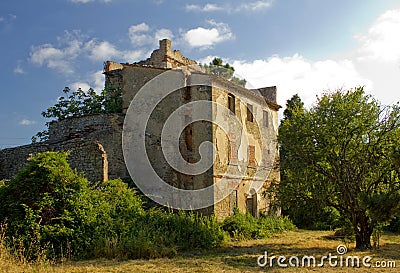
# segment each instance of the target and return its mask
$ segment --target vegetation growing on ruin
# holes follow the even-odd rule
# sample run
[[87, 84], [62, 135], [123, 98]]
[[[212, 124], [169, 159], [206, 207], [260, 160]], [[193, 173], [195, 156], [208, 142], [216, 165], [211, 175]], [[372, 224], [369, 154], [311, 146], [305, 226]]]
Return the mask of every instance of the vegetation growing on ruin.
[[[63, 91], [63, 96], [59, 97], [55, 104], [42, 112], [42, 116], [53, 121], [56, 120], [60, 120], [68, 118], [94, 114], [122, 113], [122, 91], [120, 88], [116, 89], [111, 87], [107, 87], [99, 94], [90, 88], [88, 91], [84, 91], [80, 88], [75, 91], [71, 91], [70, 87], [65, 87]], [[32, 142], [44, 141], [48, 139], [48, 128], [46, 130], [39, 132], [34, 136], [32, 138]], [[49, 122], [47, 122], [45, 126], [49, 127]]]
[[217, 57], [216, 57], [208, 64], [200, 64], [200, 66], [204, 69], [206, 73], [211, 74], [227, 79], [232, 82], [241, 86], [245, 87], [245, 86], [247, 82], [245, 79], [241, 79], [235, 76], [234, 75], [235, 69], [228, 63], [224, 64], [222, 59]]

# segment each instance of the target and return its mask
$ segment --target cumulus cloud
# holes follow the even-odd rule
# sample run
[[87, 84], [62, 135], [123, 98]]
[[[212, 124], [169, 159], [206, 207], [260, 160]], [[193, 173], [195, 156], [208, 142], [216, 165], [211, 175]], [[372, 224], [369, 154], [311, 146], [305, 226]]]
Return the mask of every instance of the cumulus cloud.
[[72, 74], [74, 71], [72, 64], [81, 52], [81, 48], [83, 44], [81, 38], [80, 33], [76, 31], [70, 32], [66, 31], [64, 37], [58, 37], [57, 39], [59, 43], [57, 47], [49, 43], [37, 46], [33, 46], [31, 49], [29, 60], [34, 64], [41, 66], [46, 66], [49, 68], [55, 69], [63, 73]]
[[79, 88], [83, 90], [84, 91], [86, 91], [90, 89], [90, 85], [88, 83], [84, 82], [75, 82], [70, 84], [70, 87], [72, 91], [78, 90]]
[[90, 40], [92, 41], [87, 42], [85, 46], [85, 47], [89, 52], [89, 58], [95, 61], [103, 61], [117, 56], [121, 54], [120, 53], [113, 44], [112, 44], [107, 41], [98, 42], [94, 40]]
[[152, 40], [153, 42], [151, 35], [147, 32], [149, 32], [150, 28], [146, 23], [139, 23], [141, 24], [131, 26], [128, 30], [128, 35], [133, 45], [140, 46], [152, 43]]
[[236, 9], [236, 11], [246, 10], [253, 11], [257, 11], [266, 9], [271, 7], [272, 5], [272, 1], [270, 0], [259, 0], [261, 1], [250, 2], [246, 2], [240, 5], [239, 8]]
[[91, 87], [96, 93], [100, 94], [104, 87], [105, 78], [102, 70], [98, 70], [98, 71], [92, 73], [88, 75], [87, 79], [83, 81], [79, 81], [73, 82], [69, 84], [72, 90], [76, 90], [80, 88], [84, 91], [88, 91]]
[[387, 62], [394, 61], [398, 61], [400, 58], [400, 37], [399, 33], [400, 29], [400, 10], [389, 10], [383, 14], [375, 21], [366, 34], [360, 34], [355, 37], [361, 44], [359, 51], [361, 61], [367, 59]]
[[163, 39], [168, 39], [172, 40], [174, 37], [174, 36], [171, 30], [167, 29], [158, 29], [155, 33], [154, 37], [156, 42]]
[[257, 60], [250, 62], [234, 61], [233, 65], [237, 74], [245, 78], [249, 84], [248, 88], [257, 88], [269, 86], [278, 86], [278, 103], [285, 106], [285, 101], [290, 98], [293, 94], [299, 93], [303, 101], [309, 106], [315, 101], [316, 95], [321, 93], [324, 90], [334, 90], [340, 88], [351, 88], [365, 85], [368, 89], [372, 89], [372, 82], [359, 74], [351, 60], [332, 60], [310, 61], [298, 54], [288, 57], [273, 56], [265, 60]]
[[212, 26], [209, 28], [197, 27], [189, 30], [183, 34], [183, 38], [190, 46], [194, 47], [207, 48], [224, 41], [234, 39], [234, 36], [230, 29], [228, 25], [224, 23], [219, 23], [213, 20], [207, 22]]
[[18, 123], [23, 126], [28, 126], [36, 124], [36, 121], [31, 120], [27, 119], [23, 119]]
[[144, 57], [143, 50], [120, 50], [113, 44], [107, 41], [99, 41], [95, 38], [89, 39], [78, 31], [66, 31], [64, 36], [56, 38], [58, 42], [56, 45], [48, 43], [37, 46], [33, 46], [30, 53], [29, 60], [32, 63], [39, 66], [45, 66], [65, 74], [71, 74], [75, 73], [75, 63], [78, 57], [87, 58], [92, 61], [98, 62], [113, 59], [119, 59], [130, 62], [137, 61], [139, 58]]
[[[296, 54], [292, 56], [273, 56], [269, 58], [250, 61], [226, 60], [235, 67], [235, 73], [247, 79], [249, 88], [256, 88], [276, 85], [278, 89], [278, 103], [283, 106], [292, 95], [298, 93], [307, 106], [311, 106], [315, 101], [317, 95], [324, 91], [335, 90], [341, 88], [349, 89], [359, 86], [365, 86], [366, 92], [372, 95], [384, 104], [392, 104], [398, 101], [398, 96], [393, 96], [395, 87], [400, 85], [400, 37], [398, 33], [400, 26], [400, 10], [391, 10], [384, 13], [370, 26], [366, 32], [355, 36], [358, 46], [350, 52], [343, 53], [344, 57], [339, 57], [331, 59], [309, 60], [300, 54]], [[203, 62], [209, 62], [213, 56], [204, 57]]]
[[132, 25], [128, 30], [128, 35], [132, 44], [133, 45], [137, 47], [157, 44], [159, 40], [167, 38], [173, 40], [174, 36], [171, 30], [165, 28], [157, 29], [152, 31], [150, 27], [150, 26], [145, 23], [141, 23], [136, 25]]
[[187, 4], [185, 7], [186, 11], [205, 12], [222, 11], [230, 13], [236, 12], [249, 11], [259, 11], [267, 9], [272, 6], [273, 0], [260, 0], [256, 1], [244, 1], [241, 3], [234, 2], [236, 3], [229, 2], [223, 5], [213, 4], [215, 3], [208, 3], [204, 5], [192, 4]]
[[207, 12], [214, 11], [223, 10], [223, 7], [217, 5], [217, 4], [208, 3], [203, 6], [198, 5], [194, 4], [188, 4], [185, 6], [186, 10], [191, 11], [200, 11]]

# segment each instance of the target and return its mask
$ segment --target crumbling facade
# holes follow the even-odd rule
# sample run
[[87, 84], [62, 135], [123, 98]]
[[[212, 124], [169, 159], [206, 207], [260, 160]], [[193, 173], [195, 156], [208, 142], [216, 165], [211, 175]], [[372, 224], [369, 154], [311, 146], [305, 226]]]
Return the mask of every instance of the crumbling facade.
[[[280, 213], [270, 209], [270, 200], [265, 196], [264, 192], [272, 181], [279, 181], [279, 154], [276, 140], [278, 124], [278, 111], [280, 107], [276, 102], [276, 87], [272, 87], [250, 90], [219, 77], [211, 76], [210, 86], [185, 84], [195, 82], [195, 78], [205, 74], [196, 62], [185, 57], [177, 50], [172, 50], [170, 40], [161, 40], [159, 48], [152, 53], [149, 59], [133, 64], [122, 64], [109, 61], [105, 63], [104, 70], [106, 85], [122, 89], [123, 105], [123, 114], [93, 115], [68, 119], [51, 123], [49, 129], [50, 136], [47, 142], [0, 150], [0, 179], [10, 179], [25, 164], [29, 154], [50, 150], [69, 150], [71, 166], [84, 173], [90, 180], [105, 180], [119, 177], [126, 180], [130, 177], [125, 165], [121, 139], [125, 114], [135, 96], [144, 85], [159, 75], [167, 71], [173, 71], [179, 74], [185, 86], [173, 92], [160, 102], [151, 114], [146, 129], [146, 151], [155, 171], [163, 180], [176, 187], [188, 190], [200, 189], [217, 183], [222, 177], [226, 177], [227, 169], [233, 170], [232, 177], [239, 176], [241, 166], [246, 166], [245, 174], [238, 183], [230, 183], [229, 176], [225, 185], [231, 189], [231, 194], [202, 211], [207, 214], [215, 214], [220, 220], [232, 214], [236, 206], [242, 213], [247, 211], [257, 217], [261, 213]], [[180, 116], [182, 123], [188, 124], [181, 133], [179, 139], [179, 152], [187, 162], [194, 163], [200, 160], [199, 147], [205, 141], [212, 143], [215, 149], [211, 156], [215, 159], [211, 168], [201, 174], [193, 175], [184, 174], [171, 167], [164, 157], [160, 142], [163, 125], [174, 111], [185, 104], [199, 101], [209, 101], [226, 107], [229, 111], [225, 112], [210, 108], [205, 110], [210, 118], [210, 122], [191, 122], [191, 112]], [[241, 123], [241, 129], [229, 124], [233, 117]], [[255, 181], [262, 185], [254, 192], [251, 185]], [[224, 130], [213, 121], [224, 122]], [[179, 67], [190, 66], [189, 72]]]

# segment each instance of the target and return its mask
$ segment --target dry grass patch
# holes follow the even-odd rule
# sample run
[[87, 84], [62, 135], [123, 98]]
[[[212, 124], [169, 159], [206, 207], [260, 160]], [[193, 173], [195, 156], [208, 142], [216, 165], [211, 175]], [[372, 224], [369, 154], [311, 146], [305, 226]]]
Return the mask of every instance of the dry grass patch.
[[[98, 273], [113, 272], [218, 272], [397, 272], [400, 265], [400, 235], [388, 233], [382, 236], [380, 249], [364, 252], [356, 251], [353, 244], [348, 244], [348, 251], [345, 255], [362, 257], [369, 254], [373, 259], [371, 265], [376, 261], [395, 261], [398, 268], [387, 268], [381, 269], [360, 267], [362, 268], [332, 268], [327, 265], [323, 268], [314, 267], [296, 268], [278, 268], [275, 262], [274, 268], [260, 268], [257, 264], [257, 258], [266, 251], [271, 255], [290, 257], [294, 256], [315, 255], [317, 259], [329, 253], [336, 256], [336, 249], [339, 244], [344, 244], [341, 240], [328, 239], [334, 232], [324, 231], [307, 231], [299, 230], [276, 235], [266, 239], [237, 242], [230, 242], [217, 249], [202, 251], [192, 251], [171, 259], [166, 258], [149, 260], [141, 260], [121, 261], [99, 260], [75, 262], [53, 266], [17, 265], [13, 262], [7, 262], [10, 257], [0, 256], [0, 272], [53, 272], [57, 273], [64, 272], [94, 272]], [[8, 265], [10, 270], [2, 270]]]

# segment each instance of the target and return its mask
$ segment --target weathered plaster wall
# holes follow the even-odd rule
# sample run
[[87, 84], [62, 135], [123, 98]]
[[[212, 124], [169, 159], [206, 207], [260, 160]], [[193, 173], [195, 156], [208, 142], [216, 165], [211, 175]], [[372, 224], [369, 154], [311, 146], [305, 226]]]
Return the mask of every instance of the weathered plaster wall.
[[148, 67], [143, 67], [131, 65], [126, 65], [122, 71], [123, 79], [123, 87], [122, 91], [123, 101], [123, 111], [126, 112], [132, 100], [139, 90], [149, 81], [160, 74], [166, 71], [165, 69], [156, 68]]
[[[216, 83], [213, 89], [212, 100], [228, 108], [228, 94], [235, 94], [235, 115], [229, 114], [223, 114], [217, 111], [213, 112], [213, 119], [222, 122], [228, 123], [230, 129], [226, 132], [216, 125], [213, 126], [213, 142], [217, 149], [216, 161], [214, 165], [214, 182], [216, 183], [225, 175], [228, 168], [233, 182], [226, 185], [235, 191], [232, 194], [221, 201], [214, 206], [214, 212], [217, 217], [221, 219], [225, 218], [233, 213], [233, 209], [236, 205], [242, 213], [248, 211], [257, 216], [261, 212], [268, 213], [269, 207], [269, 200], [263, 197], [263, 192], [269, 185], [272, 180], [280, 181], [279, 162], [279, 156], [276, 142], [278, 117], [276, 109], [271, 109], [269, 105], [261, 98], [250, 91], [239, 87], [231, 86], [225, 83]], [[247, 135], [247, 144], [244, 140], [244, 136], [231, 125], [233, 117], [236, 117], [240, 122]], [[241, 163], [247, 166], [246, 175], [237, 186], [233, 186], [233, 183], [241, 173], [237, 167]], [[265, 185], [258, 193], [250, 192], [252, 180], [261, 181]], [[247, 103], [253, 104], [253, 122], [247, 121]], [[249, 145], [254, 146], [255, 153], [255, 161], [253, 165], [249, 161]], [[268, 116], [269, 120], [268, 127], [264, 126], [265, 123], [263, 111], [268, 111]], [[262, 162], [262, 158], [267, 159]], [[267, 173], [267, 177], [263, 176]]]

